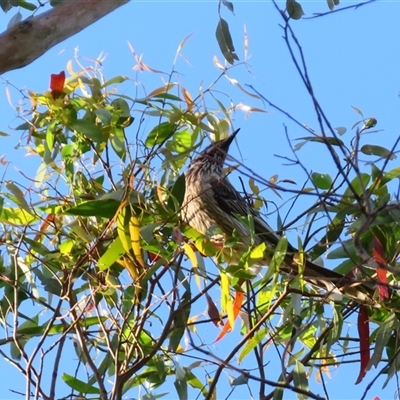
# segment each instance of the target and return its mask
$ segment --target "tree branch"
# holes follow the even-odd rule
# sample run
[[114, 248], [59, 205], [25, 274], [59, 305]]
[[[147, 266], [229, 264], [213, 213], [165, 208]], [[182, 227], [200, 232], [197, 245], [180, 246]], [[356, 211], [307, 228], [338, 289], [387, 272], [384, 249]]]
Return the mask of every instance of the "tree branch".
[[79, 32], [121, 6], [129, 2], [129, 0], [88, 0], [79, 2], [79, 7], [75, 1], [65, 2], [37, 16], [28, 18], [9, 29], [0, 35], [0, 74], [26, 66], [42, 55], [57, 44]]

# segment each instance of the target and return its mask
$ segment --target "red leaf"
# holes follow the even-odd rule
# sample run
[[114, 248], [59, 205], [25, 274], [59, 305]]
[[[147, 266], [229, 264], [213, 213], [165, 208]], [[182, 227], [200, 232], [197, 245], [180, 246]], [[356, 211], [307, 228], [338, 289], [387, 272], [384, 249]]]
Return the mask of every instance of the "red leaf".
[[148, 253], [148, 257], [150, 262], [153, 263], [157, 262], [161, 258], [160, 256], [153, 253], [149, 251]]
[[56, 99], [62, 96], [63, 94], [64, 87], [65, 83], [65, 73], [66, 72], [62, 71], [58, 74], [51, 74], [50, 81], [50, 85], [51, 93], [53, 97], [53, 99]]
[[384, 253], [384, 250], [382, 245], [378, 238], [379, 237], [374, 236], [373, 241], [373, 255], [376, 262], [378, 266], [376, 270], [378, 279], [378, 284], [379, 300], [381, 301], [385, 299], [385, 298], [389, 298], [389, 294], [387, 280], [387, 272], [385, 268], [379, 268], [379, 266], [385, 267], [387, 264]]
[[369, 346], [370, 348], [369, 337], [369, 321], [368, 317], [367, 308], [361, 305], [358, 316], [358, 330], [360, 341], [360, 371], [359, 375], [355, 384], [359, 384], [363, 379], [366, 374], [366, 369], [370, 360], [370, 353]]
[[380, 241], [377, 236], [374, 236], [373, 241], [373, 255], [376, 262], [380, 264], [384, 264], [385, 265], [387, 263], [385, 258], [384, 251], [383, 247]]

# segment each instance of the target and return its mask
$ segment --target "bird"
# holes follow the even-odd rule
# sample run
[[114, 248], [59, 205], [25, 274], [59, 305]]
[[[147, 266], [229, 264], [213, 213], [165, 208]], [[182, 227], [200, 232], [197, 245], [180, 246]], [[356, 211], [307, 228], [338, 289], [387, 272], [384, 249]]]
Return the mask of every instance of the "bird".
[[[193, 159], [185, 172], [185, 193], [182, 205], [182, 218], [185, 223], [200, 233], [206, 235], [215, 227], [219, 228], [209, 240], [218, 247], [224, 247], [225, 240], [234, 237], [238, 239], [233, 248], [225, 249], [225, 260], [229, 263], [238, 263], [242, 255], [248, 250], [251, 245], [256, 246], [262, 243], [266, 243], [266, 250], [262, 259], [258, 264], [266, 266], [270, 263], [281, 236], [263, 219], [258, 211], [236, 190], [227, 177], [224, 168], [230, 145], [240, 130], [240, 127], [229, 136], [213, 143], [208, 146]], [[318, 265], [306, 259], [302, 273], [302, 279], [330, 292], [339, 292], [356, 301], [363, 304], [367, 303], [371, 304], [373, 291], [369, 287], [365, 287], [355, 280], [334, 271]], [[291, 276], [295, 276], [299, 273], [298, 250], [289, 243], [283, 263], [279, 270]], [[253, 219], [255, 235], [252, 235], [248, 226], [240, 220], [237, 216], [246, 217], [250, 215]]]

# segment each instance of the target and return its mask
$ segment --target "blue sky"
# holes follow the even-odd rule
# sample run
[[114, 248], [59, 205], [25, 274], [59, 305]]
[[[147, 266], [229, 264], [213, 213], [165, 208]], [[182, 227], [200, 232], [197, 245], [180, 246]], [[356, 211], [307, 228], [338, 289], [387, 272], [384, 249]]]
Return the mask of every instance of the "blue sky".
[[[34, 159], [26, 158], [23, 149], [15, 150], [14, 146], [19, 143], [19, 132], [13, 132], [12, 128], [20, 124], [7, 100], [6, 87], [10, 90], [12, 102], [16, 104], [20, 97], [19, 93], [6, 83], [40, 92], [48, 89], [50, 74], [64, 70], [66, 64], [77, 52], [81, 58], [96, 58], [102, 53], [108, 54], [102, 70], [108, 79], [116, 75], [127, 75], [141, 82], [149, 92], [162, 84], [160, 75], [132, 71], [134, 60], [127, 43], [129, 41], [138, 54], [143, 54], [143, 61], [153, 68], [170, 72], [179, 42], [192, 33], [182, 52], [189, 61], [189, 66], [181, 57], [177, 64], [181, 82], [193, 94], [197, 94], [199, 85], [208, 86], [220, 73], [211, 60], [215, 54], [222, 60], [215, 38], [215, 28], [218, 21], [217, 2], [166, 2], [143, 2], [130, 3], [78, 34], [62, 43], [24, 69], [10, 72], [0, 77], [0, 130], [12, 133], [12, 137], [1, 139], [0, 153], [18, 169], [34, 171], [37, 166]], [[352, 138], [351, 126], [361, 118], [350, 106], [360, 108], [366, 117], [374, 116], [378, 121], [377, 128], [383, 131], [363, 137], [364, 142], [390, 147], [400, 133], [399, 102], [400, 78], [400, 26], [398, 22], [400, 4], [396, 2], [381, 2], [315, 19], [294, 21], [292, 25], [303, 49], [316, 96], [334, 127], [347, 127], [349, 132], [342, 138], [348, 141]], [[243, 34], [245, 25], [248, 33], [251, 74], [242, 66], [232, 69], [230, 75], [244, 84], [252, 85], [272, 102], [288, 112], [304, 124], [319, 129], [311, 102], [290, 59], [279, 25], [283, 22], [271, 2], [234, 2], [235, 16], [222, 7], [223, 17], [228, 21], [239, 58], [243, 61]], [[306, 176], [297, 168], [285, 166], [283, 160], [273, 155], [292, 156], [283, 125], [287, 125], [290, 140], [308, 135], [276, 110], [257, 100], [249, 97], [223, 79], [218, 88], [227, 93], [237, 102], [264, 109], [269, 113], [253, 113], [247, 118], [238, 110], [234, 116], [235, 128], [241, 127], [241, 131], [232, 147], [232, 155], [254, 171], [266, 178], [274, 175], [295, 180], [301, 185]], [[370, 371], [360, 386], [353, 386], [359, 372], [355, 366], [333, 370], [331, 379], [326, 382], [332, 398], [360, 398], [366, 386], [375, 376], [376, 370]], [[308, 168], [320, 172], [333, 172], [333, 164], [319, 144], [308, 144], [298, 153]], [[396, 382], [391, 383], [381, 392], [382, 377], [366, 397], [395, 398]], [[4, 388], [19, 375], [1, 362], [0, 387]], [[302, 2], [307, 18], [315, 12], [327, 11], [326, 2]], [[0, 14], [0, 26], [3, 31], [15, 11], [11, 10], [7, 15]], [[14, 167], [9, 167], [6, 178], [19, 180], [20, 176]], [[124, 87], [127, 93], [134, 93], [134, 82], [128, 82]], [[276, 202], [282, 201], [270, 191], [266, 191], [264, 195]], [[18, 398], [11, 393], [2, 392], [0, 398]], [[247, 393], [239, 390], [232, 398], [239, 399]], [[223, 351], [229, 339], [216, 346]], [[396, 159], [390, 163], [389, 169], [399, 165]], [[313, 391], [322, 394], [322, 388], [315, 385]], [[276, 217], [271, 216], [270, 224], [274, 226]], [[288, 394], [287, 399], [296, 397]]]

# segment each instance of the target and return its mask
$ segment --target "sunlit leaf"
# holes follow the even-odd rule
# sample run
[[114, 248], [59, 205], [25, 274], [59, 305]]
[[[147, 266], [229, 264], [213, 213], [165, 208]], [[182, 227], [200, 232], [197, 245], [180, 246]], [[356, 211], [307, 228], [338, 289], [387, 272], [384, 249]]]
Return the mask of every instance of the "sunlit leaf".
[[311, 175], [312, 180], [315, 185], [320, 189], [327, 190], [331, 188], [332, 183], [332, 179], [329, 174], [325, 174], [314, 172]]
[[146, 139], [145, 144], [148, 147], [152, 147], [156, 145], [164, 142], [168, 139], [174, 134], [177, 129], [176, 125], [169, 122], [163, 122], [151, 130]]
[[74, 215], [87, 216], [95, 216], [107, 218], [113, 218], [121, 203], [116, 200], [110, 199], [108, 200], [97, 200], [89, 201], [82, 203], [75, 207], [66, 210], [66, 214]]
[[248, 340], [242, 350], [239, 354], [238, 359], [238, 363], [241, 363], [248, 354], [265, 339], [269, 331], [269, 329], [265, 328], [261, 328]]

